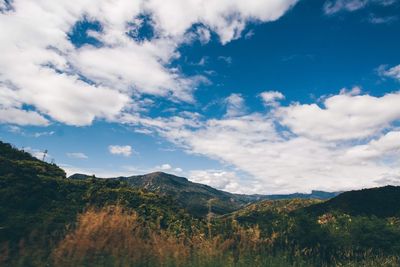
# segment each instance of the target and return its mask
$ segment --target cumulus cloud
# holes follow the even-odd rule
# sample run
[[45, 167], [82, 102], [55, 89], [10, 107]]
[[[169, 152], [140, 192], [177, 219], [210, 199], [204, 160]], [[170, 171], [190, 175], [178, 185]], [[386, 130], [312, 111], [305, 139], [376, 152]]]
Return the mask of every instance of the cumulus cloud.
[[122, 145], [124, 146], [118, 145], [110, 145], [108, 148], [109, 152], [112, 154], [117, 155], [121, 155], [126, 157], [130, 156], [133, 152], [132, 147], [129, 145]]
[[[181, 0], [162, 1], [158, 0], [119, 0], [111, 2], [107, 0], [95, 1], [85, 0], [73, 4], [69, 1], [43, 1], [14, 0], [8, 5], [3, 1], [0, 7], [0, 27], [2, 31], [0, 38], [0, 49], [2, 53], [0, 60], [0, 123], [47, 125], [52, 121], [56, 121], [71, 125], [89, 125], [96, 119], [112, 120], [126, 110], [132, 110], [135, 101], [145, 94], [168, 98], [173, 101], [193, 102], [193, 92], [198, 84], [207, 80], [201, 76], [188, 77], [170, 64], [180, 56], [178, 50], [181, 45], [197, 40], [203, 43], [210, 42], [211, 32], [215, 33], [223, 44], [240, 37], [247, 23], [253, 21], [266, 22], [276, 20], [295, 4], [298, 0], [280, 0], [276, 1], [262, 0], [241, 1]], [[97, 24], [97, 28], [78, 33], [93, 41], [86, 43], [83, 37], [79, 44], [72, 42], [78, 24], [84, 22]], [[149, 24], [155, 34], [147, 38], [138, 35], [145, 22]], [[25, 106], [31, 107], [28, 111]]]
[[357, 86], [353, 87], [352, 89], [348, 90], [347, 88], [343, 88], [340, 90], [340, 94], [343, 94], [353, 96], [361, 94], [362, 90], [361, 87]]
[[156, 169], [165, 170], [171, 170], [172, 168], [173, 167], [169, 164], [162, 164], [161, 166], [157, 166]]
[[78, 159], [88, 159], [88, 156], [85, 154], [81, 152], [69, 152], [71, 153], [67, 153], [67, 156], [71, 158]]
[[189, 172], [188, 178], [193, 182], [209, 185], [210, 186], [222, 190], [235, 193], [242, 193], [241, 185], [237, 176], [235, 172], [226, 171], [220, 170], [193, 170]]
[[225, 99], [226, 107], [226, 116], [229, 117], [236, 116], [244, 114], [246, 110], [244, 98], [239, 94], [231, 94], [230, 96]]
[[317, 104], [295, 104], [279, 109], [277, 113], [283, 124], [289, 127], [296, 134], [313, 138], [335, 141], [367, 138], [379, 134], [385, 129], [389, 127], [394, 121], [399, 119], [400, 115], [400, 92], [387, 94], [381, 97], [376, 97], [368, 95], [362, 95], [342, 94], [329, 97], [324, 100], [322, 108]]
[[400, 160], [396, 158], [400, 152], [400, 132], [395, 130], [390, 132], [389, 132], [382, 136], [365, 144], [357, 145], [353, 147], [347, 151], [345, 156], [347, 156], [349, 161], [353, 160], [362, 159], [385, 159], [386, 163], [396, 163]]
[[9, 108], [5, 109], [0, 109], [0, 123], [5, 123], [21, 125], [28, 125], [45, 126], [49, 124], [49, 121], [44, 117], [34, 111], [30, 111], [22, 110], [14, 108]]
[[159, 32], [166, 35], [175, 36], [181, 35], [194, 24], [199, 23], [205, 25], [219, 36], [222, 43], [226, 43], [241, 36], [242, 31], [248, 21], [256, 20], [264, 22], [276, 20], [280, 17], [298, 1], [294, 0], [267, 1], [251, 0], [244, 2], [240, 0], [223, 1], [203, 0], [178, 0], [172, 1], [154, 0], [146, 1], [144, 5], [146, 9], [151, 11]]
[[278, 105], [278, 101], [283, 99], [285, 98], [283, 94], [281, 92], [275, 91], [265, 91], [260, 94], [260, 96], [262, 99], [264, 103], [264, 105], [269, 106], [276, 106]]
[[121, 122], [148, 128], [181, 147], [189, 153], [204, 155], [233, 167], [249, 175], [244, 182], [226, 174], [218, 180], [213, 172], [194, 172], [191, 176], [193, 181], [202, 182], [227, 190], [236, 190], [233, 185], [228, 187], [229, 182], [237, 183], [242, 192], [253, 193], [276, 193], [307, 192], [313, 189], [333, 191], [383, 185], [385, 181], [400, 179], [398, 166], [400, 162], [399, 135], [396, 124], [400, 119], [400, 92], [395, 92], [379, 97], [368, 95], [358, 95], [359, 91], [355, 90], [344, 90], [339, 94], [325, 98], [321, 108], [317, 103], [309, 104], [293, 103], [260, 113], [249, 113], [233, 117], [224, 117], [220, 119], [206, 119], [195, 115], [182, 117], [178, 116], [163, 118], [145, 118], [138, 116], [125, 116]]

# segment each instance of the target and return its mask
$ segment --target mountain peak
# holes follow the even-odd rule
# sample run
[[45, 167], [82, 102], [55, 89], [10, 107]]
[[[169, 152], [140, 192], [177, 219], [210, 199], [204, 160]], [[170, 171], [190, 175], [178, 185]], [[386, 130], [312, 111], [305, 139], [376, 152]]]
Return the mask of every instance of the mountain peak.
[[[177, 180], [181, 180], [189, 182], [188, 181], [188, 179], [184, 177], [181, 177], [171, 174], [159, 171], [155, 171], [157, 172], [147, 173], [149, 174], [139, 175], [135, 177], [141, 177], [156, 178], [168, 178]], [[134, 177], [136, 176], [132, 176]]]

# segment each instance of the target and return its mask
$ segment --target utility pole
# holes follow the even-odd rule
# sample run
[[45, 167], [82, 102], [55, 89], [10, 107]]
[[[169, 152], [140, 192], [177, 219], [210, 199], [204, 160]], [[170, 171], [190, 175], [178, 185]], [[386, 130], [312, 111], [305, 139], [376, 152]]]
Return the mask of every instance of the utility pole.
[[45, 160], [48, 150], [47, 149], [43, 152], [43, 156], [42, 161], [46, 161]]

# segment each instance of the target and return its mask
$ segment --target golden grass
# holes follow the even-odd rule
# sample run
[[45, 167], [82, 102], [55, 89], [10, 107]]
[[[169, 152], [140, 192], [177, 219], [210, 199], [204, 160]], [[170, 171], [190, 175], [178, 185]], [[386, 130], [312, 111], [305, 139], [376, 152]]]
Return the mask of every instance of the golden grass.
[[257, 252], [263, 243], [271, 242], [271, 239], [262, 239], [258, 227], [245, 229], [236, 225], [232, 237], [224, 238], [220, 235], [210, 236], [199, 230], [190, 236], [184, 235], [175, 235], [165, 230], [153, 229], [143, 224], [135, 212], [120, 206], [110, 206], [97, 210], [92, 208], [78, 216], [77, 226], [57, 245], [52, 254], [55, 266], [187, 266], [194, 263], [199, 266], [213, 266], [210, 262], [223, 261], [228, 266], [238, 262], [241, 256], [252, 251]]
[[136, 213], [120, 206], [110, 206], [99, 210], [91, 209], [78, 216], [78, 223], [76, 229], [70, 233], [61, 241], [53, 252], [54, 262], [56, 266], [92, 266], [93, 263], [106, 266], [110, 263], [114, 266], [136, 266], [144, 263], [149, 265], [153, 263], [166, 263], [172, 260], [176, 263], [180, 264], [182, 258], [189, 252], [182, 239], [175, 238], [163, 231], [152, 230], [141, 223]]
[[[319, 262], [311, 264], [304, 262], [304, 258], [312, 259], [314, 255], [319, 254], [318, 248], [303, 248], [295, 247], [289, 252], [274, 255], [274, 247], [281, 237], [278, 233], [274, 232], [269, 236], [262, 236], [259, 227], [242, 227], [233, 219], [229, 234], [225, 235], [219, 234], [212, 235], [210, 224], [202, 229], [193, 229], [192, 234], [181, 233], [160, 229], [160, 227], [151, 227], [142, 222], [136, 212], [121, 206], [109, 206], [101, 209], [91, 208], [78, 216], [76, 227], [70, 231], [52, 252], [53, 264], [58, 267], [71, 266], [119, 266], [123, 267], [134, 266], [312, 266], [328, 266], [327, 263]], [[356, 266], [360, 264], [364, 266], [374, 266], [378, 261], [384, 266], [396, 266], [399, 262], [398, 257], [376, 257], [372, 254], [361, 257], [360, 261], [349, 251], [350, 255], [341, 255], [346, 258], [354, 260], [346, 264], [333, 258], [331, 262], [334, 266]]]

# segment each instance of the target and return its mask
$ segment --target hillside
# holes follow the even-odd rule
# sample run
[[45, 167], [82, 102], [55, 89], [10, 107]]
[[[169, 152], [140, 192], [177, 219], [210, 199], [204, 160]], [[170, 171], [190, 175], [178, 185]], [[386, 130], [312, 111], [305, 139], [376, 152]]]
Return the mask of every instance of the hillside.
[[[169, 197], [165, 197], [135, 189], [121, 181], [98, 179], [80, 181], [72, 179], [66, 179], [64, 171], [57, 166], [39, 160], [27, 153], [14, 148], [8, 144], [0, 142], [0, 245], [6, 242], [7, 246], [7, 255], [15, 255], [19, 250], [22, 241], [27, 252], [40, 254], [42, 250], [46, 251], [51, 242], [55, 242], [64, 235], [67, 226], [73, 224], [78, 214], [82, 212], [88, 207], [103, 207], [109, 205], [121, 204], [134, 210], [139, 214], [141, 219], [150, 224], [154, 223], [162, 227], [170, 227], [170, 221], [178, 220], [182, 223], [191, 218]], [[28, 263], [24, 263], [19, 266], [28, 266]], [[181, 227], [178, 223], [174, 227]], [[1, 264], [1, 254], [0, 250], [0, 266]]]
[[[189, 211], [189, 213], [195, 216], [200, 217], [207, 215], [210, 211], [215, 214], [225, 214], [238, 209], [248, 203], [240, 196], [212, 188], [212, 187], [206, 185], [190, 182], [187, 178], [175, 176], [173, 175], [161, 172], [148, 173], [150, 174], [126, 177], [108, 178], [106, 179], [124, 182], [130, 186], [137, 189], [142, 189], [149, 192], [154, 192], [161, 195], [173, 197], [180, 205]], [[78, 180], [89, 179], [92, 177], [81, 174], [74, 174], [68, 178]]]
[[336, 211], [352, 215], [371, 216], [375, 216], [383, 218], [386, 217], [400, 217], [400, 186], [386, 186], [382, 187], [351, 191], [345, 192], [325, 202], [311, 206], [305, 209], [308, 212], [319, 215], [329, 212]]
[[[211, 211], [213, 214], [218, 215], [226, 214], [240, 209], [248, 204], [264, 200], [299, 199], [327, 199], [335, 196], [339, 193], [332, 193], [320, 191], [314, 191], [310, 194], [305, 194], [297, 193], [285, 195], [256, 195], [234, 194], [213, 188], [207, 185], [191, 182], [186, 178], [177, 176], [162, 172], [149, 173], [149, 174], [125, 177], [106, 178], [110, 180], [116, 180], [125, 182], [135, 188], [157, 193], [157, 194], [171, 196], [192, 214], [199, 217], [203, 217]], [[90, 179], [93, 177], [83, 174], [74, 174], [68, 178], [78, 180]]]

